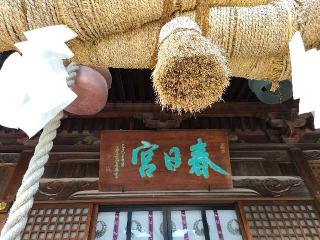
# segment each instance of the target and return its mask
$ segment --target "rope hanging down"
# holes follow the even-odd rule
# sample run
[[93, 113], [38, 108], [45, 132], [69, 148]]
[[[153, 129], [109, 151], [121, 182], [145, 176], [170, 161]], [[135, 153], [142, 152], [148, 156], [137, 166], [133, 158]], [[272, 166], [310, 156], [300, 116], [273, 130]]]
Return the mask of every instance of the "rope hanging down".
[[[19, 240], [27, 222], [29, 212], [33, 206], [34, 196], [37, 192], [39, 188], [39, 183], [44, 171], [44, 166], [48, 161], [50, 152], [53, 146], [53, 141], [55, 138], [63, 116], [63, 112], [61, 112], [45, 126], [41, 134], [33, 156], [30, 161], [28, 168], [23, 178], [22, 183], [16, 195], [16, 199], [11, 208], [6, 222], [1, 232], [0, 240]], [[69, 75], [67, 79], [68, 86], [72, 85], [75, 80], [76, 71], [79, 69], [79, 65], [71, 63], [67, 68]]]

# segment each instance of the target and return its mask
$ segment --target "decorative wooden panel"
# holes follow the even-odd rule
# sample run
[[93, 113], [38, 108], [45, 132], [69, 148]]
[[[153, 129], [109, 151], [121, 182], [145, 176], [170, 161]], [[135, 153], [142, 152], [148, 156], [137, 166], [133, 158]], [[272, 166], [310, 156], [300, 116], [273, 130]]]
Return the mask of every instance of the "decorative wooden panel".
[[306, 150], [301, 154], [303, 154], [303, 158], [306, 160], [320, 160], [320, 150]]
[[94, 177], [98, 177], [99, 163], [99, 152], [85, 153], [73, 152], [52, 152], [48, 161], [43, 178], [75, 178]]
[[283, 202], [275, 203], [274, 201], [254, 202], [242, 202], [240, 205], [242, 209], [242, 216], [247, 225], [248, 230], [252, 237], [251, 239], [263, 240], [270, 239], [276, 240], [285, 239], [294, 239], [299, 240], [301, 239], [320, 240], [320, 219], [315, 209], [314, 205], [310, 202], [303, 201], [297, 202]]
[[92, 210], [92, 204], [40, 204], [34, 206], [29, 214], [28, 222], [24, 231], [22, 235], [22, 240], [31, 240], [35, 239], [40, 240], [45, 240], [49, 239], [54, 240], [58, 239], [60, 240], [64, 239], [73, 240], [82, 240], [88, 239]]
[[[61, 178], [63, 179], [57, 178], [59, 179], [40, 179], [40, 187], [35, 197], [36, 201], [53, 200], [63, 200], [72, 199], [74, 195], [81, 194], [87, 195], [87, 191], [94, 190], [98, 190], [98, 178]], [[88, 198], [91, 199], [91, 197]]]
[[261, 150], [257, 149], [243, 150], [230, 150], [230, 156], [232, 167], [232, 175], [235, 176], [297, 176], [299, 175], [295, 168], [288, 151], [284, 150]]
[[152, 131], [102, 131], [101, 144], [99, 174], [99, 191], [160, 190], [171, 190], [228, 189], [232, 188], [231, 167], [229, 153], [228, 138], [226, 130], [206, 130], [186, 130]]
[[5, 192], [7, 188], [10, 183], [10, 179], [11, 179], [18, 161], [20, 154], [14, 153], [0, 153], [0, 198], [1, 200], [5, 200], [7, 197]]
[[23, 176], [27, 169], [29, 164], [29, 162], [32, 156], [32, 152], [24, 152], [19, 155], [18, 163], [15, 166], [7, 185], [4, 191], [5, 201], [9, 202], [10, 201], [14, 201], [16, 196], [16, 194], [21, 184]]
[[320, 160], [309, 160], [308, 162], [311, 169], [315, 178], [320, 185]]
[[10, 163], [2, 163], [0, 162], [0, 199], [5, 201], [6, 197], [5, 191], [7, 187], [10, 183], [10, 179], [11, 179], [13, 173], [16, 166], [16, 164]]
[[311, 196], [304, 182], [300, 177], [286, 176], [233, 176], [233, 184], [234, 188], [250, 189], [256, 191], [260, 195], [264, 197], [304, 197]]

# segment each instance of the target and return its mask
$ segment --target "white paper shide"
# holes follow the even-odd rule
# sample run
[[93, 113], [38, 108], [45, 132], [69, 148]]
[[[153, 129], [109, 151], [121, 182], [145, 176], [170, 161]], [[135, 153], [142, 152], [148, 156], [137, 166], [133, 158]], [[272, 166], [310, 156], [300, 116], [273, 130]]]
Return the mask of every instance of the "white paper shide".
[[300, 99], [299, 110], [299, 114], [307, 113], [312, 112], [314, 116], [314, 122], [315, 128], [320, 128], [320, 103], [320, 91], [319, 93], [320, 85], [320, 51], [313, 49], [306, 51], [305, 50], [302, 38], [300, 32], [296, 32], [292, 38], [289, 44], [291, 60], [292, 72], [293, 95], [294, 99]]
[[56, 25], [25, 32], [27, 41], [21, 42], [15, 45], [22, 54], [16, 53], [11, 54], [2, 67], [0, 74], [0, 125], [11, 128], [22, 129], [30, 137], [34, 136], [40, 130], [53, 118], [76, 98], [76, 94], [69, 89], [66, 82], [68, 74], [63, 64], [63, 60], [73, 57], [73, 53], [65, 43], [77, 36], [75, 32], [63, 25]]

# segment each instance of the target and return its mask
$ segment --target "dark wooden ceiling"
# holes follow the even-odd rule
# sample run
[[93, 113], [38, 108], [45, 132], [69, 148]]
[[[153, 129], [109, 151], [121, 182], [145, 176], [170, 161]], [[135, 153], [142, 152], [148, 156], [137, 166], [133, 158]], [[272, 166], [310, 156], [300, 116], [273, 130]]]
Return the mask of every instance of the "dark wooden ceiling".
[[[129, 102], [134, 103], [149, 103], [155, 101], [155, 96], [150, 76], [151, 76], [151, 70], [145, 69], [116, 69], [112, 68], [110, 71], [112, 75], [113, 79], [112, 87], [109, 92], [108, 102], [127, 103]], [[223, 100], [227, 102], [236, 102], [259, 101], [254, 94], [249, 88], [247, 79], [235, 78], [231, 78], [229, 87], [223, 96]], [[0, 69], [6, 59], [12, 52], [5, 52], [0, 54]]]
[[[303, 117], [302, 120], [297, 119], [298, 103], [291, 100], [283, 104], [267, 105], [260, 102], [248, 87], [248, 80], [239, 78], [231, 78], [229, 87], [223, 96], [224, 102], [214, 104], [214, 106], [199, 114], [193, 115], [178, 115], [169, 111], [163, 111], [159, 105], [155, 104], [155, 95], [150, 78], [151, 70], [125, 69], [110, 69], [113, 79], [112, 87], [109, 91], [108, 103], [103, 111], [98, 114], [91, 116], [81, 116], [67, 115], [67, 118], [63, 120], [59, 132], [61, 137], [58, 136], [57, 141], [62, 144], [67, 143], [74, 144], [82, 141], [83, 134], [87, 135], [93, 134], [98, 137], [101, 130], [112, 129], [166, 129], [171, 128], [190, 129], [205, 128], [216, 129], [228, 129], [234, 137], [233, 141], [248, 142], [296, 142], [300, 140], [300, 135], [306, 132], [313, 132], [312, 127], [312, 116]], [[0, 126], [0, 145], [31, 144], [23, 132], [17, 130], [5, 128]], [[0, 56], [0, 68], [3, 63], [10, 53], [2, 53]], [[314, 142], [316, 138], [312, 138]]]
[[[143, 69], [145, 70], [131, 69], [110, 69], [113, 79], [112, 87], [109, 93], [109, 102], [140, 102], [138, 103], [147, 102], [155, 102], [155, 96], [150, 76], [151, 76], [151, 70]], [[254, 94], [249, 88], [247, 79], [235, 78], [231, 78], [229, 87], [223, 96], [223, 100], [227, 102], [236, 102], [259, 101]]]

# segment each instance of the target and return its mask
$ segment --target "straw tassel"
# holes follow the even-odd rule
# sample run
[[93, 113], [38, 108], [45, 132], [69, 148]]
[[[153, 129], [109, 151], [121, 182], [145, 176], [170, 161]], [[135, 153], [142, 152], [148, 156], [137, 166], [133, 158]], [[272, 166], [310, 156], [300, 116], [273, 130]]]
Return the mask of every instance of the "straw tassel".
[[199, 27], [194, 21], [187, 17], [176, 17], [161, 28], [159, 39], [159, 45], [158, 60], [152, 76], [153, 80], [153, 85], [158, 98], [159, 103], [164, 107], [179, 112], [189, 112], [193, 113], [198, 112], [210, 106], [214, 103], [220, 100], [224, 91], [229, 84], [229, 70], [227, 66], [227, 62], [219, 47], [203, 36]]

